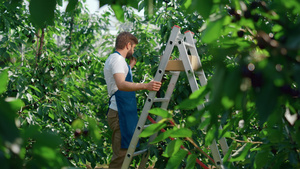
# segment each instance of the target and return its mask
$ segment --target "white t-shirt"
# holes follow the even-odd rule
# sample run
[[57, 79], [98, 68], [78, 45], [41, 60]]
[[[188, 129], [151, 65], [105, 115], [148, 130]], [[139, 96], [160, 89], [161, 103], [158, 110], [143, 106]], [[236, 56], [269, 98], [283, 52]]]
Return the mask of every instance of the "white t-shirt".
[[[104, 74], [107, 86], [108, 94], [110, 96], [115, 93], [118, 89], [114, 78], [113, 75], [116, 73], [124, 73], [125, 77], [126, 77], [129, 70], [128, 71], [128, 66], [126, 62], [124, 57], [117, 53], [112, 53], [107, 59], [105, 63], [104, 70]], [[110, 108], [114, 110], [118, 111], [115, 97], [114, 95], [111, 99], [111, 103], [109, 107]]]

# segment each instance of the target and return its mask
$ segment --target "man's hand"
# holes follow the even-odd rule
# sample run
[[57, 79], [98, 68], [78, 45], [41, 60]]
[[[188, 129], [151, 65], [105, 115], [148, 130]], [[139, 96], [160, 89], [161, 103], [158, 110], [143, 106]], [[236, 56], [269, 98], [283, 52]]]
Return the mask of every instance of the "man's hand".
[[147, 84], [146, 89], [150, 91], [159, 91], [159, 90], [161, 86], [161, 82], [155, 81], [151, 80], [153, 81], [151, 81]]
[[123, 73], [116, 73], [113, 75], [116, 82], [116, 84], [119, 90], [124, 91], [133, 91], [144, 90], [155, 91], [159, 91], [159, 90], [161, 86], [161, 82], [155, 81], [153, 81], [153, 80], [148, 83], [134, 83], [125, 81], [125, 74]]
[[129, 65], [131, 68], [132, 69], [135, 65], [137, 61], [137, 59], [135, 57], [131, 56], [130, 60]]

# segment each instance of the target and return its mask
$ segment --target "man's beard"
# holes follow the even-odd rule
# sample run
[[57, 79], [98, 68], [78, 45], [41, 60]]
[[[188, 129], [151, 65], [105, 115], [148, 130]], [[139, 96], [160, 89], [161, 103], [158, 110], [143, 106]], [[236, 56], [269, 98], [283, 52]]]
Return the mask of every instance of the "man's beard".
[[129, 50], [129, 51], [126, 56], [127, 59], [128, 57], [128, 59], [132, 57], [133, 53], [132, 50]]

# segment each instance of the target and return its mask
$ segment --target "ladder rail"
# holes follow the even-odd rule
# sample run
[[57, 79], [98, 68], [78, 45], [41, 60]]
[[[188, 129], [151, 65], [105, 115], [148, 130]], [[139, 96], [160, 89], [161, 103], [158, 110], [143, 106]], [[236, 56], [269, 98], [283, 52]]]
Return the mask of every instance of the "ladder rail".
[[[172, 95], [177, 82], [179, 77], [180, 73], [179, 71], [173, 71], [171, 72], [170, 72], [172, 76], [168, 85], [168, 87], [164, 97], [167, 98], [171, 98]], [[150, 151], [149, 151], [145, 154], [144, 154], [140, 163], [139, 169], [144, 169], [148, 160], [150, 153]], [[156, 133], [149, 137], [148, 145], [156, 138], [158, 133]], [[161, 108], [166, 110], [168, 106], [170, 100], [166, 102], [162, 102], [161, 107]], [[159, 122], [162, 118], [161, 116], [157, 116], [156, 121], [157, 122]]]
[[[199, 89], [199, 87], [195, 76], [194, 71], [190, 63], [190, 61], [188, 57], [188, 52], [182, 41], [178, 41], [177, 47], [178, 47], [180, 55], [180, 59], [181, 59], [187, 76], [189, 81], [190, 86], [192, 90], [192, 92], [194, 92]], [[221, 156], [220, 156], [218, 147], [217, 146], [215, 139], [211, 145], [210, 146], [211, 151], [212, 149], [212, 153], [216, 166], [219, 168], [221, 168], [222, 162]], [[197, 58], [199, 58], [198, 56]], [[206, 80], [205, 78], [204, 80]]]
[[172, 53], [173, 49], [175, 45], [175, 41], [177, 36], [179, 35], [180, 31], [181, 30], [177, 27], [173, 28], [170, 36], [172, 37], [168, 40], [168, 43], [165, 50], [160, 62], [158, 69], [155, 76], [154, 81], [161, 81], [163, 75], [164, 75], [166, 67]]
[[183, 41], [178, 41], [177, 44], [177, 46], [179, 50], [180, 56], [179, 56], [182, 61], [186, 74], [188, 78], [189, 82], [192, 92], [194, 92], [199, 89], [199, 87], [195, 77], [194, 71], [190, 63], [190, 61], [187, 54], [187, 51], [183, 43]]
[[[201, 86], [203, 86], [207, 84], [207, 79], [205, 74], [202, 68], [202, 64], [200, 58], [201, 57], [197, 57], [197, 61], [200, 65], [200, 70], [196, 70], [202, 73], [199, 76], [198, 74], [200, 82]], [[193, 36], [195, 35], [190, 31], [186, 31], [185, 34], [186, 41], [190, 44], [193, 44], [195, 46]], [[198, 56], [199, 56], [196, 47], [194, 47], [192, 48], [188, 48], [191, 53], [191, 55]]]
[[[200, 66], [201, 70], [198, 70], [201, 72], [198, 76], [201, 86], [203, 86], [207, 84], [207, 79], [205, 74], [202, 68], [202, 64], [200, 58], [201, 57], [197, 57], [198, 63], [200, 63]], [[223, 137], [221, 138], [220, 138], [219, 142], [223, 151], [223, 155], [225, 156], [225, 155], [228, 151], [229, 148], [225, 138]], [[194, 33], [193, 33], [190, 31], [186, 31], [185, 34], [186, 41], [190, 44], [194, 44], [194, 38], [193, 40]], [[192, 55], [199, 56], [197, 51], [196, 48], [189, 48], [190, 51]], [[209, 97], [208, 95], [205, 97], [207, 101], [208, 99], [209, 101]], [[219, 129], [222, 130], [222, 126], [220, 126]]]

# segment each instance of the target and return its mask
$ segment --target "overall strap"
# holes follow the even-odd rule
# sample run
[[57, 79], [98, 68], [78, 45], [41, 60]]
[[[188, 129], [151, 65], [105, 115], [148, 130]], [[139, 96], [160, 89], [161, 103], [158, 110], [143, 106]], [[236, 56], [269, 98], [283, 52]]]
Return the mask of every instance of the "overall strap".
[[111, 105], [111, 99], [115, 94], [114, 92], [109, 98], [109, 102], [107, 111], [106, 116], [108, 114], [110, 103]]

